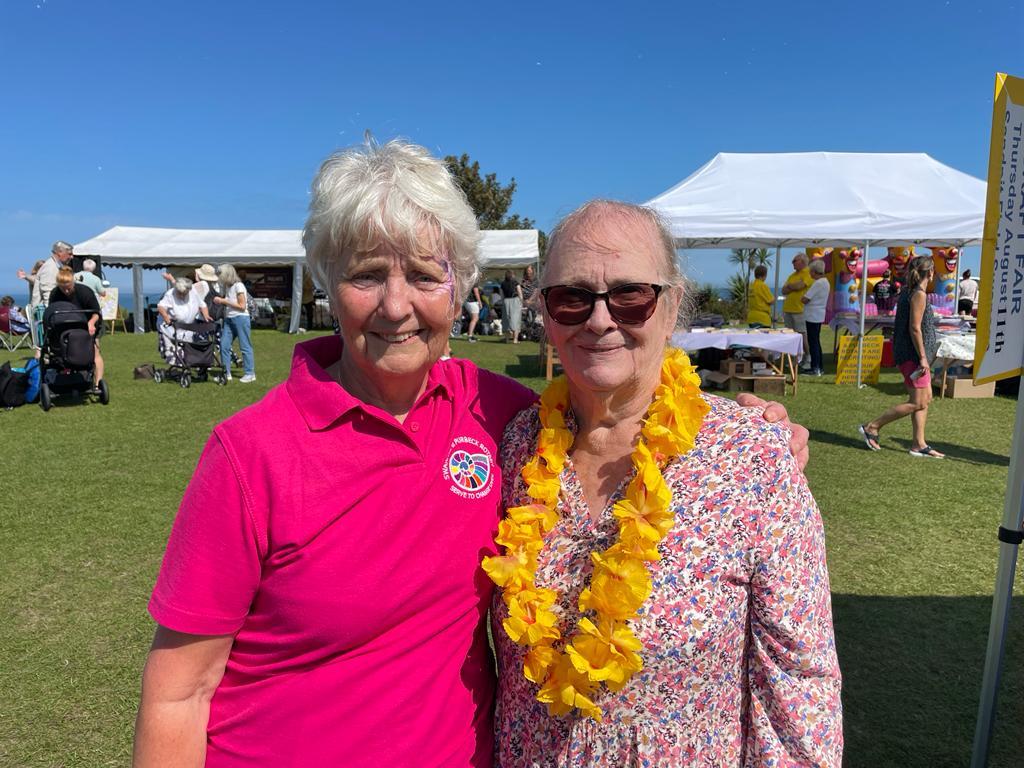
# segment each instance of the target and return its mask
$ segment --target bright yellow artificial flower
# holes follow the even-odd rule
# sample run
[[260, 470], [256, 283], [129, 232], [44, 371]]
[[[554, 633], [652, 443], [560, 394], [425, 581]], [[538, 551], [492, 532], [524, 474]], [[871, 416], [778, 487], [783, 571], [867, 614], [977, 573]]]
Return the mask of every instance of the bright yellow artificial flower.
[[507, 554], [485, 557], [482, 562], [482, 567], [490, 579], [499, 586], [508, 589], [519, 589], [532, 583], [537, 564], [537, 556], [543, 545], [543, 541], [537, 541], [526, 546], [518, 547], [514, 550], [505, 549]]
[[560, 476], [548, 470], [542, 459], [538, 456], [534, 456], [522, 469], [521, 476], [527, 484], [527, 492], [529, 496], [552, 508], [557, 505], [561, 490]]
[[647, 598], [652, 588], [650, 576], [643, 561], [620, 555], [602, 555], [597, 552], [590, 554], [595, 566], [589, 587], [583, 590], [579, 599], [580, 611], [593, 610], [605, 617], [612, 619], [625, 620], [631, 618]]
[[564, 416], [569, 404], [568, 382], [566, 376], [562, 375], [552, 380], [545, 389], [540, 398], [540, 421], [543, 426], [549, 428], [565, 428]]
[[598, 627], [589, 619], [583, 618], [578, 625], [582, 633], [575, 637], [566, 650], [576, 670], [587, 675], [591, 681], [604, 682], [613, 691], [620, 690], [632, 674], [643, 668], [643, 662], [637, 652], [643, 647], [627, 624], [613, 621], [602, 621]]
[[560, 654], [550, 644], [542, 644], [531, 648], [526, 654], [524, 660], [524, 675], [530, 681], [540, 684], [544, 682], [549, 670], [556, 662]]
[[606, 556], [623, 556], [651, 562], [659, 561], [661, 557], [657, 547], [657, 543], [651, 542], [639, 537], [624, 537], [605, 552]]
[[511, 518], [503, 518], [499, 523], [495, 542], [508, 550], [520, 548], [529, 549], [529, 545], [535, 544], [540, 537], [540, 523], [537, 521], [521, 523]]
[[561, 716], [569, 713], [575, 708], [580, 709], [583, 714], [600, 723], [602, 716], [601, 711], [588, 696], [598, 687], [573, 667], [568, 657], [563, 655], [551, 670], [547, 679], [536, 696], [537, 700], [548, 705], [549, 711], [552, 715]]
[[634, 453], [637, 458], [637, 475], [629, 484], [625, 498], [613, 505], [613, 514], [620, 522], [621, 540], [640, 539], [655, 544], [663, 538], [673, 526], [675, 519], [671, 507], [672, 494], [657, 465], [641, 442]]
[[534, 523], [538, 524], [543, 534], [548, 532], [557, 524], [558, 516], [556, 511], [542, 504], [531, 504], [507, 508], [506, 514], [508, 518], [521, 525]]
[[566, 429], [554, 429], [542, 428], [538, 434], [537, 445], [537, 455], [544, 458], [548, 470], [559, 476], [562, 471], [567, 454], [573, 442], [572, 433]]
[[510, 639], [521, 645], [536, 645], [542, 641], [559, 639], [560, 634], [557, 628], [557, 618], [550, 608], [557, 596], [553, 590], [527, 587], [513, 594], [504, 594], [509, 611], [509, 615], [502, 624]]

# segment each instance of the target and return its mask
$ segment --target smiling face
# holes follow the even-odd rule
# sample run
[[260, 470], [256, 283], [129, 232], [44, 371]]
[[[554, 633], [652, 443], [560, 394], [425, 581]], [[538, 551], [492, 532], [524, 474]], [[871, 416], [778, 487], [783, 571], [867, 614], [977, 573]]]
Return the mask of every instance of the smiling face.
[[[643, 324], [631, 325], [618, 323], [610, 315], [606, 301], [597, 299], [589, 319], [577, 325], [562, 325], [550, 318], [545, 304], [543, 309], [545, 331], [557, 350], [567, 376], [574, 387], [594, 393], [611, 393], [623, 387], [652, 387], [659, 373], [666, 342], [673, 330], [681, 296], [680, 289], [667, 287], [659, 295], [654, 314]], [[630, 283], [666, 284], [667, 278], [664, 253], [652, 225], [611, 206], [602, 206], [564, 230], [548, 254], [542, 282], [543, 286], [566, 285], [577, 286], [599, 293]]]
[[443, 353], [454, 315], [454, 284], [446, 263], [400, 254], [385, 243], [368, 253], [352, 255], [335, 286], [332, 303], [344, 343], [341, 364], [343, 375], [355, 374], [366, 384], [384, 391], [393, 384], [412, 385], [425, 383], [428, 371]]

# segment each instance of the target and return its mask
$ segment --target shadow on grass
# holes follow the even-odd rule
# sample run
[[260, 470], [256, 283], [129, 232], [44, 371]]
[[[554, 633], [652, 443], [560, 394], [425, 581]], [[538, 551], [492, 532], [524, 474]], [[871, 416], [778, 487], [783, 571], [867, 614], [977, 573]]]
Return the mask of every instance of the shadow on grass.
[[[518, 354], [513, 361], [505, 365], [504, 371], [505, 375], [515, 378], [536, 377], [544, 377], [544, 368], [540, 361], [538, 354], [535, 352], [532, 354]], [[556, 367], [556, 375], [561, 372], [560, 367]]]
[[[928, 444], [946, 455], [946, 460], [974, 464], [986, 464], [1007, 467], [1009, 463], [1009, 456], [951, 443], [928, 439]], [[893, 441], [902, 446], [908, 452], [912, 445], [912, 440], [908, 438], [893, 438]]]
[[[878, 768], [886, 766], [933, 768], [968, 765], [970, 759], [992, 600], [984, 597], [882, 597], [835, 594], [832, 600], [839, 658], [843, 676], [845, 750], [844, 767]], [[1019, 766], [1024, 750], [1024, 730], [1019, 726], [1024, 713], [1024, 598], [1014, 598], [989, 768]]]
[[812, 445], [815, 443], [824, 443], [841, 447], [862, 449], [868, 451], [866, 446], [857, 429], [857, 424], [852, 422], [850, 434], [842, 434], [820, 430], [813, 429], [809, 430], [809, 441]]

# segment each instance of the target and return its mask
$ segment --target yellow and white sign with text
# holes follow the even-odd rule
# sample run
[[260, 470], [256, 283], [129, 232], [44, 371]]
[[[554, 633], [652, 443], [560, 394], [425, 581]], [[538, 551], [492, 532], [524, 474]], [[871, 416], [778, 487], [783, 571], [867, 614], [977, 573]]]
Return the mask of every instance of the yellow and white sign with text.
[[999, 73], [996, 82], [982, 251], [982, 289], [979, 296], [977, 336], [974, 383], [982, 383], [1019, 375], [1024, 367], [1024, 80]]

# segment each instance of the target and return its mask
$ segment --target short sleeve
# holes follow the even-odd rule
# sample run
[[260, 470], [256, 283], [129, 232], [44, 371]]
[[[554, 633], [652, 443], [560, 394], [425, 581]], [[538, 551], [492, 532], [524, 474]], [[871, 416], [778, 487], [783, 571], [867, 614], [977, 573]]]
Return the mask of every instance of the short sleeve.
[[762, 487], [768, 488], [762, 509], [758, 556], [751, 584], [751, 639], [748, 662], [750, 701], [747, 753], [751, 765], [775, 764], [782, 766], [840, 766], [843, 741], [840, 693], [841, 683], [834, 638], [823, 526], [820, 513], [792, 456], [781, 446], [772, 457], [765, 455], [767, 472]]
[[149, 612], [159, 624], [179, 632], [202, 635], [231, 634], [241, 629], [259, 584], [261, 571], [260, 544], [247, 496], [223, 444], [215, 431], [208, 442], [185, 494], [171, 533], [161, 568], [149, 605]]
[[480, 368], [478, 372], [479, 399], [484, 425], [488, 432], [499, 444], [506, 427], [516, 414], [532, 405], [537, 399], [537, 394], [531, 389], [509, 378]]

